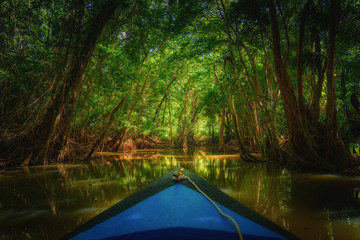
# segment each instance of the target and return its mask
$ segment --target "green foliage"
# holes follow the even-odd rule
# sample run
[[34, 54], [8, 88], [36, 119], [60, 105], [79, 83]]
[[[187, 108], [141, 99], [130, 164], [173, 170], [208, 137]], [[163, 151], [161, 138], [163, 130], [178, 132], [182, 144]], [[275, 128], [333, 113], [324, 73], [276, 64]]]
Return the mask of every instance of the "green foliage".
[[359, 156], [360, 156], [359, 144], [357, 143], [350, 143], [349, 145], [349, 149], [351, 153], [356, 153], [358, 157]]
[[[116, 1], [120, 4], [113, 17], [104, 28], [81, 81], [75, 102], [66, 106], [76, 115], [71, 123], [71, 132], [83, 132], [97, 136], [109, 126], [108, 135], [115, 135], [125, 128], [132, 133], [159, 136], [163, 139], [178, 138], [185, 132], [192, 136], [218, 134], [223, 106], [225, 110], [227, 131], [230, 136], [234, 131], [231, 103], [233, 98], [240, 130], [244, 141], [256, 151], [261, 151], [267, 146], [265, 141], [272, 130], [277, 138], [287, 138], [287, 124], [273, 64], [271, 29], [268, 7], [264, 1], [218, 1], [142, 0], [138, 1]], [[45, 113], [54, 101], [64, 91], [65, 77], [80, 52], [87, 47], [83, 45], [94, 20], [105, 1], [31, 1], [16, 0], [0, 2], [0, 128], [2, 133], [11, 125], [34, 126], [44, 118]], [[341, 1], [341, 16], [337, 37], [336, 70], [338, 101], [338, 121], [344, 135], [350, 135], [349, 118], [359, 121], [356, 111], [351, 107], [350, 96], [360, 92], [359, 44], [360, 10], [358, 0]], [[329, 8], [324, 1], [313, 1], [306, 18], [303, 61], [304, 95], [306, 105], [312, 106], [316, 84], [319, 79], [319, 72], [325, 71], [327, 57]], [[302, 9], [307, 1], [301, 0], [298, 5], [285, 1], [276, 2], [279, 12], [280, 31], [282, 36], [281, 47], [293, 89], [297, 84], [297, 55], [299, 20]], [[320, 124], [326, 121], [326, 78], [321, 93], [319, 118], [314, 121]], [[359, 147], [353, 144], [348, 147], [359, 154]], [[320, 50], [314, 50], [318, 42]]]

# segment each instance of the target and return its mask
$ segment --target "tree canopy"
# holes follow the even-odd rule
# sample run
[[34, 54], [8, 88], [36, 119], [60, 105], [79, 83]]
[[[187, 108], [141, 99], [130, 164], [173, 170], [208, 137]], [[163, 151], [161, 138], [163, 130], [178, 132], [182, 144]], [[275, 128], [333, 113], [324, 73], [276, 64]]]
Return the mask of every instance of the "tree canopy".
[[[196, 144], [215, 144], [222, 151], [238, 151], [244, 161], [262, 161], [268, 159], [284, 162], [294, 166], [333, 170], [342, 170], [356, 163], [359, 153], [360, 119], [359, 99], [360, 85], [359, 50], [360, 2], [356, 0], [247, 1], [243, 0], [174, 0], [30, 1], [17, 0], [0, 2], [0, 167], [24, 164], [39, 164], [79, 158], [87, 161], [97, 150], [110, 151], [139, 147], [165, 146], [186, 148]], [[254, 157], [253, 152], [261, 154], [261, 159]]]

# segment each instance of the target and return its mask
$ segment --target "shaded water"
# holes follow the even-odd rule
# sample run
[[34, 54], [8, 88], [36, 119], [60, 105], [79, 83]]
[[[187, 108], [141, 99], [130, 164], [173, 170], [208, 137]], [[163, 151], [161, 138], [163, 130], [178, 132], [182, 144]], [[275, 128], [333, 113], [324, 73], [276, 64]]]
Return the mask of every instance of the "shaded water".
[[235, 155], [219, 155], [202, 149], [193, 149], [187, 152], [172, 152], [161, 150], [152, 150], [128, 152], [120, 154], [105, 154], [94, 159], [88, 164], [73, 165], [69, 164], [62, 164], [47, 166], [20, 168], [0, 173], [0, 239], [57, 239], [132, 193], [150, 183], [175, 167], [183, 167], [197, 174], [226, 193], [303, 239], [360, 239], [360, 195], [357, 191], [360, 187], [360, 178], [335, 175], [293, 172], [273, 164], [245, 164]]

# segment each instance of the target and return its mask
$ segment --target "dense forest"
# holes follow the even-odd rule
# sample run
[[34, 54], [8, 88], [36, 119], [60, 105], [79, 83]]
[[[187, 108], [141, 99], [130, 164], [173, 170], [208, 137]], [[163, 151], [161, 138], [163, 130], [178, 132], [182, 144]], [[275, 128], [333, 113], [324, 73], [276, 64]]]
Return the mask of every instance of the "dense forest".
[[32, 0], [13, 0], [0, 2], [0, 168], [24, 165], [32, 165], [63, 161], [88, 160], [98, 151], [117, 151], [134, 148], [169, 147], [187, 148], [199, 144], [211, 144], [221, 151], [234, 151], [239, 153], [244, 161], [277, 161], [296, 167], [340, 171], [357, 168], [359, 160], [360, 118], [359, 100], [360, 88], [360, 1], [356, 0], [252, 0], [72, 0], [54, 1]]

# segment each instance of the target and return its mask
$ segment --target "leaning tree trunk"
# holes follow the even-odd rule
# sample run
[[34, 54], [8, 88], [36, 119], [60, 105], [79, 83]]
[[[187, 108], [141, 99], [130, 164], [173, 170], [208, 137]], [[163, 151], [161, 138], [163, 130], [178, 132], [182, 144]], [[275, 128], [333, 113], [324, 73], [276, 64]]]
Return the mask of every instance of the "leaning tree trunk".
[[235, 135], [239, 146], [240, 154], [241, 159], [242, 159], [245, 161], [255, 162], [258, 160], [250, 154], [246, 149], [240, 134], [240, 131], [238, 121], [238, 117], [236, 111], [234, 101], [234, 97], [232, 93], [230, 102], [232, 118], [234, 127]]
[[36, 131], [42, 145], [36, 154], [35, 162], [46, 161], [51, 158], [55, 160], [64, 144], [64, 138], [66, 136], [72, 117], [72, 109], [76, 102], [79, 88], [81, 87], [82, 79], [83, 74], [90, 60], [96, 45], [97, 40], [106, 24], [114, 13], [119, 4], [117, 1], [107, 1], [100, 10], [93, 20], [92, 24], [87, 32], [87, 36], [80, 45], [80, 50], [77, 56], [75, 56], [69, 71], [65, 75], [63, 79], [64, 86], [62, 91], [58, 93], [54, 101], [47, 111], [46, 111], [44, 119], [41, 124], [37, 127]]
[[103, 129], [103, 130], [99, 136], [84, 159], [84, 161], [89, 161], [93, 155], [97, 150], [103, 141], [113, 122], [115, 118], [115, 115], [124, 103], [125, 99], [126, 98], [122, 98], [122, 99], [115, 108], [111, 111], [108, 121]]

